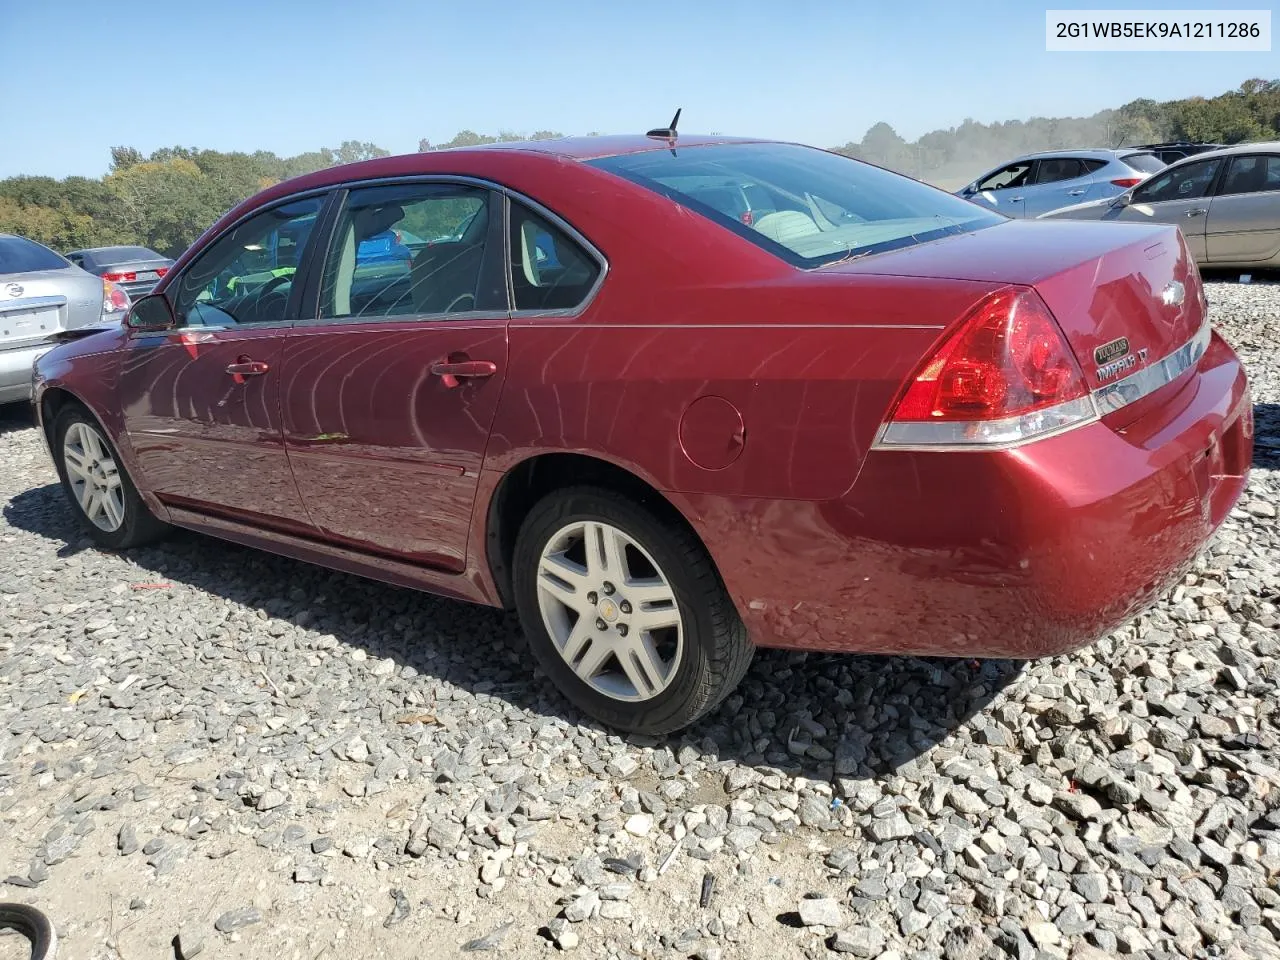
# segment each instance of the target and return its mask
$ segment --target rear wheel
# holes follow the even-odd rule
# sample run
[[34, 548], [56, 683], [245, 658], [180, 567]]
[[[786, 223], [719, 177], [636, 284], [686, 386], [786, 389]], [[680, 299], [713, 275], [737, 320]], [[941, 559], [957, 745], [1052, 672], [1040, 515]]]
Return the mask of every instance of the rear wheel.
[[65, 494], [79, 520], [97, 544], [108, 549], [123, 549], [158, 539], [169, 527], [151, 514], [121, 464], [117, 453], [98, 423], [86, 409], [78, 405], [64, 407], [54, 423], [54, 457]]
[[566, 696], [585, 712], [613, 728], [659, 735], [681, 728], [711, 710], [740, 682], [754, 650], [708, 554], [693, 534], [684, 527], [655, 515], [631, 499], [604, 489], [583, 487], [556, 491], [535, 505], [523, 524], [516, 545], [513, 575], [518, 611], [535, 656]]

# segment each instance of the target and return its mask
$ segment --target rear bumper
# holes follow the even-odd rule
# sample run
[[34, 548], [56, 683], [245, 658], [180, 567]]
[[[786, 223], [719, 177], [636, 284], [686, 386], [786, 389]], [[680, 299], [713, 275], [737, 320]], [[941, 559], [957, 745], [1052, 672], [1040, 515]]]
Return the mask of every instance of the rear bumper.
[[0, 403], [18, 402], [30, 399], [32, 384], [32, 368], [36, 359], [55, 345], [47, 342], [31, 346], [13, 349], [0, 348]]
[[741, 504], [714, 524], [708, 541], [749, 630], [760, 645], [834, 651], [1029, 658], [1063, 653], [1093, 642], [1145, 607], [1182, 575], [1243, 492], [1252, 455], [1252, 410], [1245, 371], [1229, 347], [1215, 334], [1195, 373], [1164, 405], [1120, 430], [1098, 422], [1012, 450], [950, 453], [876, 450], [869, 454], [857, 482], [846, 498], [825, 503]]

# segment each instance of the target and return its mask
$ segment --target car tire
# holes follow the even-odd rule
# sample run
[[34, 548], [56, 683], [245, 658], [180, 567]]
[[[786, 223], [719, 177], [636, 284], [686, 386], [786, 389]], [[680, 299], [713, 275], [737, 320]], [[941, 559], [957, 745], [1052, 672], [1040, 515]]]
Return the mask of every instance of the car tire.
[[141, 498], [104, 429], [86, 408], [76, 403], [63, 408], [54, 421], [52, 453], [64, 493], [78, 520], [98, 546], [114, 550], [130, 548], [159, 539], [169, 531], [169, 526], [154, 516]]
[[[629, 497], [600, 487], [575, 487], [555, 491], [536, 503], [525, 519], [518, 534], [513, 561], [513, 588], [520, 620], [536, 659], [563, 693], [580, 709], [610, 728], [658, 736], [685, 727], [713, 709], [740, 683], [755, 649], [709, 555], [692, 531], [677, 521], [657, 515]], [[587, 560], [588, 540], [596, 545], [595, 562]]]

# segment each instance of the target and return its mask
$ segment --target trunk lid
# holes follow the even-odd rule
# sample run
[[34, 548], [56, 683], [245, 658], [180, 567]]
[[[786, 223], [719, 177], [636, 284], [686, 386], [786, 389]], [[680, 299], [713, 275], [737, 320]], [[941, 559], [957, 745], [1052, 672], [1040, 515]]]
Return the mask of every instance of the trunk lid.
[[103, 299], [101, 280], [71, 266], [66, 269], [0, 275], [0, 348], [21, 347], [49, 340], [60, 331], [95, 323], [101, 319]]
[[1034, 286], [1063, 330], [1091, 390], [1113, 383], [1156, 363], [1193, 338], [1205, 317], [1199, 274], [1177, 226], [1046, 220], [1015, 221], [917, 246], [822, 268], [852, 273], [992, 281]]

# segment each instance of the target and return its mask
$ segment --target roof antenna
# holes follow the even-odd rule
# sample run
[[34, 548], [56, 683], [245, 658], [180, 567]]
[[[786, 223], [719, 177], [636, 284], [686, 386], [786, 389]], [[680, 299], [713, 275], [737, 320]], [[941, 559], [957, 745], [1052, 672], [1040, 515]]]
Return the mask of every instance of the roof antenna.
[[670, 124], [667, 128], [657, 128], [649, 130], [646, 135], [652, 138], [663, 139], [674, 142], [677, 138], [677, 126], [681, 113], [682, 108], [678, 108], [674, 115]]

